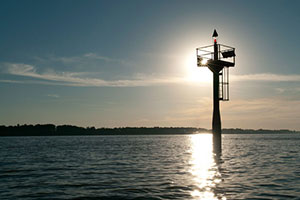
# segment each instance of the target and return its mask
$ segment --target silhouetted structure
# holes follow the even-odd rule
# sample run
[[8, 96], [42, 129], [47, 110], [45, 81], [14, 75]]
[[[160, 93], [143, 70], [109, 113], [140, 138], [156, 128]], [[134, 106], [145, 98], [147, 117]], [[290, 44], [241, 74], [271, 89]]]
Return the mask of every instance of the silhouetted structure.
[[221, 134], [221, 123], [219, 103], [220, 100], [225, 101], [229, 101], [229, 67], [235, 67], [235, 49], [229, 46], [218, 44], [217, 41], [218, 34], [215, 29], [213, 35], [213, 45], [202, 47], [196, 49], [197, 59], [197, 66], [202, 67], [208, 67], [213, 73], [213, 117], [212, 121], [213, 143], [215, 152], [221, 152], [222, 141]]

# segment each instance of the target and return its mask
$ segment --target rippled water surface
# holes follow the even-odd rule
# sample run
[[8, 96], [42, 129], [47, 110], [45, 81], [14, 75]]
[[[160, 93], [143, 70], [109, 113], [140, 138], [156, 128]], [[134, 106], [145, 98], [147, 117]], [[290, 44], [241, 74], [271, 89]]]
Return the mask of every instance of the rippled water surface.
[[139, 199], [275, 199], [300, 199], [300, 135], [223, 135], [223, 155], [215, 156], [212, 151], [212, 139], [210, 134], [200, 134], [196, 135], [105, 136], [27, 137], [0, 137], [0, 199]]

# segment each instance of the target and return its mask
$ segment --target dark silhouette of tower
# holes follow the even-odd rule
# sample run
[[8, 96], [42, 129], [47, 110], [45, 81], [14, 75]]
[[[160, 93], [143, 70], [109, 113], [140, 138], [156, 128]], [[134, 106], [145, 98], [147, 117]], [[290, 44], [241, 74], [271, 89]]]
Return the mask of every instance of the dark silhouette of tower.
[[225, 101], [229, 101], [229, 67], [235, 67], [235, 48], [229, 46], [218, 44], [217, 41], [218, 33], [214, 29], [213, 36], [213, 45], [206, 46], [202, 47], [196, 49], [197, 57], [197, 66], [202, 67], [208, 67], [213, 73], [213, 115], [212, 124], [213, 140], [214, 150], [217, 154], [221, 152], [222, 143], [221, 130], [221, 126], [220, 107], [219, 102], [220, 100]]

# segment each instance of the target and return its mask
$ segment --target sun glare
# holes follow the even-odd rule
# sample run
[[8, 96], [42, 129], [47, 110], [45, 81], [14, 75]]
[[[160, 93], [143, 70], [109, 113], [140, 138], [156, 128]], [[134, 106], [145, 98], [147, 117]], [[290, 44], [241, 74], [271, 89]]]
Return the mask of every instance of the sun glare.
[[[190, 82], [196, 82], [207, 83], [212, 82], [212, 74], [208, 68], [206, 67], [197, 67], [197, 63], [195, 54], [189, 54], [191, 55], [187, 56], [186, 61], [184, 66], [186, 69], [186, 80]], [[208, 61], [204, 59], [202, 64], [204, 64]]]
[[194, 181], [198, 187], [198, 189], [193, 190], [191, 193], [194, 199], [200, 199], [209, 200], [220, 199], [225, 200], [226, 198], [225, 196], [221, 195], [216, 196], [213, 190], [220, 181], [221, 183], [221, 176], [216, 165], [214, 158], [212, 140], [212, 134], [196, 134], [190, 136], [192, 152], [192, 156], [190, 161], [191, 167], [190, 172], [194, 177]]

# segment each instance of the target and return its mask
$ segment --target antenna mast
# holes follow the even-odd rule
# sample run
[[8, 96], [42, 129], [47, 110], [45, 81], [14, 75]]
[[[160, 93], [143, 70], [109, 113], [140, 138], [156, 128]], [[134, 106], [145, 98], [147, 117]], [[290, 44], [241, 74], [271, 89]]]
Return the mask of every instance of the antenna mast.
[[197, 59], [197, 67], [208, 67], [213, 73], [213, 112], [212, 127], [213, 139], [214, 151], [220, 154], [222, 145], [221, 128], [221, 122], [219, 101], [229, 101], [229, 67], [235, 67], [235, 48], [217, 43], [218, 32], [215, 29], [212, 36], [213, 38], [213, 45], [206, 46], [202, 47], [196, 49]]

